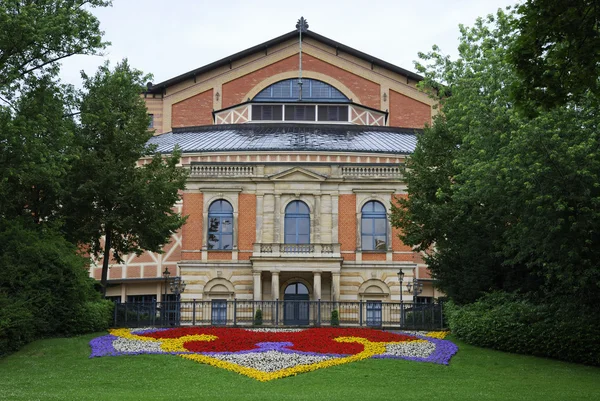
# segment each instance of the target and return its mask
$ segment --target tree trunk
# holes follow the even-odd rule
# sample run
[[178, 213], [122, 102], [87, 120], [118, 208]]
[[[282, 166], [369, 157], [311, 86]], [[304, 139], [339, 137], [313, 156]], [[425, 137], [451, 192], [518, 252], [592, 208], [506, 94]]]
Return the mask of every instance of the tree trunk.
[[101, 279], [102, 295], [105, 299], [106, 295], [107, 280], [108, 272], [110, 255], [111, 241], [111, 232], [109, 228], [106, 233], [104, 248], [104, 254]]

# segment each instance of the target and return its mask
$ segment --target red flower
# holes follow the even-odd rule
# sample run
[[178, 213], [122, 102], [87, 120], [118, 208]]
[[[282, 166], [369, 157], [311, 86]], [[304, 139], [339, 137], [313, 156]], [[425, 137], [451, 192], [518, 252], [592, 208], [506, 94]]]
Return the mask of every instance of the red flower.
[[365, 328], [312, 328], [296, 332], [263, 332], [253, 331], [237, 328], [217, 328], [187, 327], [142, 334], [145, 336], [155, 338], [178, 338], [183, 336], [204, 334], [217, 336], [218, 340], [211, 341], [192, 341], [185, 343], [185, 348], [193, 352], [234, 352], [250, 350], [257, 348], [256, 344], [264, 342], [289, 342], [293, 344], [289, 349], [299, 351], [326, 354], [356, 354], [363, 351], [363, 345], [356, 343], [340, 343], [332, 340], [339, 337], [358, 337], [366, 339], [372, 342], [396, 342], [416, 339], [415, 337]]

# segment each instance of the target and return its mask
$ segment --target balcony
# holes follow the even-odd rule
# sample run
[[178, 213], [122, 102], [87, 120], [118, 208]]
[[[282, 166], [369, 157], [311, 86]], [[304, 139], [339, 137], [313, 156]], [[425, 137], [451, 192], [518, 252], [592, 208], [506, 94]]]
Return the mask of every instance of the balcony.
[[300, 244], [261, 243], [255, 243], [253, 249], [253, 257], [264, 257], [271, 258], [275, 257], [286, 258], [341, 258], [340, 248], [340, 244], [324, 243]]

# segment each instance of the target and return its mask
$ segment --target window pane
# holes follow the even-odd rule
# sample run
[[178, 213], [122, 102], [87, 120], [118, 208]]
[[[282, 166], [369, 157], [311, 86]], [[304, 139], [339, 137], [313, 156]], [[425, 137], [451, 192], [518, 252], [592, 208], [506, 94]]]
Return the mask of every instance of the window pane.
[[376, 250], [385, 250], [387, 249], [386, 244], [386, 237], [384, 236], [378, 236], [376, 237], [375, 238], [375, 246]]
[[387, 232], [386, 227], [386, 220], [381, 218], [376, 218], [375, 220], [374, 218], [375, 229], [375, 233], [378, 234], [384, 234]]
[[208, 237], [208, 243], [207, 245], [208, 249], [219, 249], [219, 238], [218, 236], [213, 234], [209, 234]]
[[287, 286], [285, 290], [285, 294], [296, 294], [296, 284], [291, 284]]
[[219, 231], [220, 223], [220, 218], [218, 217], [210, 217], [209, 220], [209, 225], [208, 232], [217, 232]]
[[371, 251], [369, 250], [374, 250], [373, 236], [368, 236], [364, 235], [361, 237], [362, 245], [362, 250]]
[[298, 240], [297, 244], [309, 244], [310, 242], [309, 235], [298, 235]]
[[297, 283], [297, 294], [308, 294], [308, 290], [306, 286], [300, 283]]
[[305, 218], [298, 218], [297, 221], [298, 233], [300, 234], [307, 235], [311, 232], [309, 228], [310, 224], [309, 219]]
[[221, 223], [222, 227], [221, 231], [224, 233], [229, 233], [233, 231], [232, 229], [233, 229], [232, 219], [228, 218], [221, 218]]
[[385, 213], [385, 207], [379, 202], [375, 202], [374, 200], [373, 204], [373, 208], [374, 212], [378, 212]]
[[232, 249], [232, 242], [233, 244], [232, 238], [232, 234], [226, 234], [221, 236], [221, 240], [220, 249], [226, 249], [228, 250]]
[[296, 243], [296, 238], [295, 234], [286, 234], [285, 237], [285, 241], [284, 243], [288, 244], [292, 244]]
[[309, 210], [307, 205], [302, 202], [297, 202], [298, 204], [298, 213], [303, 214], [309, 214]]
[[230, 203], [224, 200], [222, 200], [220, 201], [221, 205], [221, 212], [228, 213], [232, 213], [233, 211], [233, 209]]
[[284, 234], [291, 234], [295, 235], [296, 231], [296, 227], [295, 220], [297, 219], [291, 218], [286, 218], [285, 221]]
[[289, 121], [315, 121], [315, 106], [312, 105], [308, 106], [285, 105], [285, 119]]
[[363, 234], [373, 234], [373, 219], [369, 218], [362, 218], [361, 221], [361, 229]]

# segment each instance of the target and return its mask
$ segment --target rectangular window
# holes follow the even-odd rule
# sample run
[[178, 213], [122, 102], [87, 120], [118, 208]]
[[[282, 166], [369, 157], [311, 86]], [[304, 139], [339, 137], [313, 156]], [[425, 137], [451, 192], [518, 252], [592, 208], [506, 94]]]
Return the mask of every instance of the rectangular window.
[[285, 121], [315, 121], [315, 105], [285, 105]]
[[318, 108], [318, 121], [337, 121], [348, 122], [348, 106], [323, 106], [319, 105]]
[[282, 121], [282, 105], [252, 105], [252, 120], [265, 121]]
[[130, 303], [151, 303], [156, 302], [156, 295], [130, 295], [128, 296], [127, 297], [127, 302]]
[[150, 129], [154, 127], [154, 114], [148, 114], [149, 118], [149, 123], [148, 128], [150, 128]]

